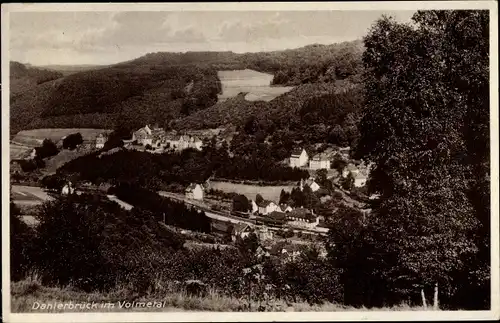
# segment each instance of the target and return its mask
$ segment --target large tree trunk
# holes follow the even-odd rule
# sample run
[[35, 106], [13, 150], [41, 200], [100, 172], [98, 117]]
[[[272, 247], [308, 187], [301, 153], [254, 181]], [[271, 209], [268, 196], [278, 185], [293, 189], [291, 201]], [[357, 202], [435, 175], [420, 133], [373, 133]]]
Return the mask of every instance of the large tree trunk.
[[424, 309], [427, 309], [427, 304], [425, 296], [424, 290], [422, 287], [421, 292], [422, 302]]
[[438, 283], [436, 283], [434, 289], [434, 301], [433, 308], [434, 310], [438, 310], [439, 309], [438, 294]]

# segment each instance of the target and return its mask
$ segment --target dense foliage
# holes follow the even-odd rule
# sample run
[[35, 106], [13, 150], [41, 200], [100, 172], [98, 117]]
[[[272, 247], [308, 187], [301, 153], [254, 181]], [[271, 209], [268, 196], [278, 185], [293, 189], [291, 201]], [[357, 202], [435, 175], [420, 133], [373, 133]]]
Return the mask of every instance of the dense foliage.
[[138, 208], [129, 212], [122, 209], [116, 203], [108, 201], [97, 196], [83, 195], [72, 195], [44, 204], [42, 211], [36, 216], [40, 220], [35, 241], [36, 248], [31, 264], [32, 268], [40, 273], [44, 283], [65, 285], [71, 283], [76, 287], [88, 291], [106, 289], [116, 285], [117, 280], [139, 280], [152, 275], [145, 265], [147, 262], [151, 266], [160, 264], [162, 260], [157, 251], [168, 253], [183, 247], [183, 239], [161, 226], [150, 213]]
[[66, 163], [57, 171], [61, 174], [77, 174], [81, 180], [87, 180], [94, 183], [109, 182], [113, 184], [124, 182], [134, 183], [140, 186], [152, 189], [160, 189], [168, 187], [175, 190], [173, 184], [184, 188], [191, 183], [204, 183], [212, 174], [220, 178], [246, 180], [281, 181], [297, 181], [308, 176], [307, 171], [292, 168], [277, 163], [267, 145], [248, 152], [248, 154], [238, 149], [239, 153], [230, 158], [227, 145], [218, 148], [214, 141], [206, 141], [203, 150], [187, 149], [179, 153], [152, 154], [147, 152], [121, 150], [112, 154], [100, 156], [100, 153], [94, 153], [83, 156]]
[[186, 229], [207, 233], [211, 233], [211, 221], [204, 213], [192, 208], [188, 208], [184, 203], [171, 200], [160, 196], [155, 192], [144, 189], [127, 184], [121, 184], [109, 191], [122, 200], [132, 205], [137, 208], [150, 212], [157, 221], [161, 221], [167, 224]]
[[79, 145], [83, 143], [83, 138], [81, 134], [82, 133], [73, 133], [75, 134], [70, 134], [63, 139], [63, 148], [66, 149], [72, 150], [76, 148]]
[[[488, 49], [489, 27], [487, 11], [425, 11], [414, 14], [415, 26], [400, 24], [388, 18], [379, 19], [365, 39], [366, 50], [363, 57], [366, 70], [365, 78], [366, 106], [360, 127], [362, 134], [357, 155], [374, 161], [375, 166], [369, 186], [370, 193], [380, 194], [380, 200], [374, 205], [372, 214], [363, 222], [359, 217], [350, 217], [350, 224], [332, 226], [332, 243], [345, 246], [343, 250], [333, 254], [333, 260], [344, 269], [346, 279], [356, 282], [349, 291], [353, 297], [346, 302], [369, 304], [393, 304], [404, 299], [419, 303], [419, 290], [428, 296], [434, 288], [438, 288], [441, 303], [447, 307], [489, 308], [489, 214], [488, 191], [479, 189], [488, 187], [488, 167], [489, 64]], [[346, 228], [350, 227], [348, 241], [341, 237]], [[474, 297], [464, 297], [465, 293], [474, 293]]]
[[[202, 109], [214, 104], [221, 87], [215, 70], [208, 68], [200, 68], [193, 66], [178, 66], [141, 64], [130, 62], [104, 68], [72, 74], [63, 78], [28, 89], [11, 98], [11, 133], [24, 129], [65, 127], [84, 128], [114, 128], [120, 126], [134, 129], [149, 123], [163, 123], [187, 109], [191, 112]], [[187, 89], [188, 83], [192, 83], [192, 87]]]

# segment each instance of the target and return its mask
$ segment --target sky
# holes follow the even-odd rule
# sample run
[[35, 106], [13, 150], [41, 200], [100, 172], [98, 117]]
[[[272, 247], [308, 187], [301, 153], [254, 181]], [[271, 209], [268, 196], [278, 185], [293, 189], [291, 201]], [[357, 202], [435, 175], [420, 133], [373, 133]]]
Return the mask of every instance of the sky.
[[107, 11], [67, 12], [10, 12], [10, 60], [36, 65], [93, 65], [110, 64], [129, 60], [153, 52], [219, 51], [250, 52], [280, 50], [300, 47], [311, 44], [329, 44], [360, 39], [366, 34], [373, 23], [384, 14], [389, 15], [402, 22], [408, 22], [415, 11], [320, 11], [145, 11], [113, 12]]

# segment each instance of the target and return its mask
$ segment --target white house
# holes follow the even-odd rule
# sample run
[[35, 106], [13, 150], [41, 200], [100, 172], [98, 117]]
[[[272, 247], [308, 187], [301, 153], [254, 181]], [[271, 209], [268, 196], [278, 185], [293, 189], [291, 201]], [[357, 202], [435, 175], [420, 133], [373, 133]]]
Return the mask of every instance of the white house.
[[145, 127], [141, 128], [133, 133], [132, 138], [133, 141], [137, 141], [137, 143], [142, 145], [144, 146], [148, 145], [148, 144], [152, 146], [153, 144], [153, 140], [152, 131], [147, 124]]
[[236, 241], [237, 237], [244, 238], [248, 237], [254, 230], [248, 224], [244, 223], [237, 223], [233, 225], [233, 228], [231, 234], [232, 241]]
[[107, 135], [100, 133], [96, 138], [95, 146], [97, 149], [101, 149], [105, 147], [104, 146], [106, 142], [108, 139]]
[[304, 148], [302, 149], [298, 148], [293, 150], [290, 159], [290, 167], [302, 167], [308, 164], [309, 157], [307, 153]]
[[357, 187], [362, 187], [366, 185], [367, 177], [364, 173], [360, 172], [359, 172], [354, 175], [354, 186]]
[[71, 182], [67, 182], [62, 188], [61, 193], [63, 195], [67, 195], [72, 194], [74, 193], [74, 189]]
[[257, 204], [258, 208], [258, 213], [263, 214], [261, 215], [266, 215], [272, 212], [277, 211], [279, 210], [279, 206], [275, 203], [271, 201], [267, 201], [265, 200]]
[[331, 163], [329, 159], [325, 156], [315, 155], [309, 162], [309, 168], [314, 170], [321, 169], [330, 169], [331, 167]]
[[300, 190], [302, 191], [305, 185], [309, 186], [313, 192], [315, 192], [319, 190], [321, 188], [319, 184], [317, 184], [315, 180], [312, 178], [310, 178], [305, 181], [302, 179], [300, 183]]
[[313, 229], [315, 227], [319, 224], [319, 217], [312, 214], [312, 212], [304, 208], [298, 208], [287, 214], [287, 221], [288, 225], [301, 228]]
[[204, 198], [204, 191], [203, 187], [199, 184], [190, 184], [186, 189], [185, 194], [187, 199], [203, 200]]

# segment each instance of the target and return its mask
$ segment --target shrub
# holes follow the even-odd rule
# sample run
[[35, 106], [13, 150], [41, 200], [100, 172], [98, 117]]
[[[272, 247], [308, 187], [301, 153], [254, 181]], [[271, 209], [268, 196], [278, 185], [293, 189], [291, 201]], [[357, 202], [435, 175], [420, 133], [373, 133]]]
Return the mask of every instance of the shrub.
[[133, 283], [143, 291], [149, 286], [137, 285], [141, 281], [148, 284], [152, 282], [154, 272], [145, 268], [161, 268], [165, 255], [181, 248], [184, 242], [180, 236], [160, 226], [151, 214], [134, 208], [131, 212], [123, 210], [118, 204], [96, 196], [82, 195], [72, 195], [44, 205], [38, 217], [40, 221], [36, 242], [37, 252], [32, 265], [41, 273], [44, 284], [71, 284], [86, 291], [104, 290], [115, 286], [116, 281]]
[[76, 148], [79, 145], [83, 143], [83, 138], [81, 134], [82, 133], [76, 133], [66, 136], [63, 140], [63, 148], [72, 150]]
[[36, 152], [36, 156], [41, 159], [48, 157], [50, 157], [58, 154], [59, 152], [58, 148], [57, 147], [52, 141], [48, 139], [44, 139], [44, 140], [41, 147], [37, 147], [35, 148]]

